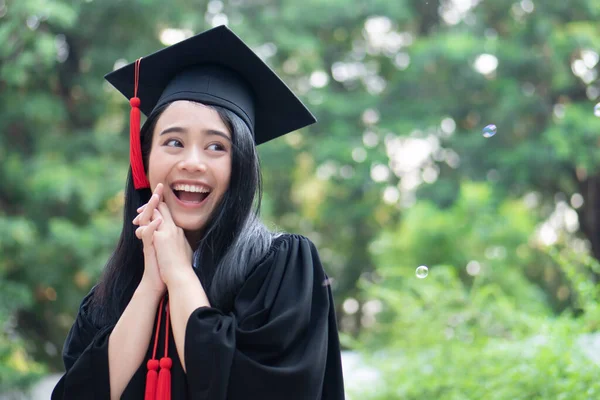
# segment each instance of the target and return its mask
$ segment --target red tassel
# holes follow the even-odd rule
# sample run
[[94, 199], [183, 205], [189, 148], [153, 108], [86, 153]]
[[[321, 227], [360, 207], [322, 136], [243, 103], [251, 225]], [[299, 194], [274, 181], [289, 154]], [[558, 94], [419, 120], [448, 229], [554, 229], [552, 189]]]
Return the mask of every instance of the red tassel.
[[164, 355], [160, 362], [160, 370], [158, 380], [157, 396], [156, 400], [171, 400], [171, 374], [172, 360], [168, 356], [169, 335], [170, 325], [170, 308], [167, 300], [166, 304], [165, 327], [165, 342]]
[[157, 393], [156, 400], [171, 400], [171, 375], [170, 370], [172, 366], [172, 362], [171, 358], [167, 357], [163, 357], [160, 361], [160, 371], [158, 376], [158, 380]]
[[147, 373], [145, 393], [145, 400], [156, 400], [158, 373], [159, 361], [154, 359], [148, 361], [147, 366], [148, 371]]
[[158, 319], [156, 328], [155, 333], [153, 351], [152, 357], [147, 363], [147, 369], [148, 369], [146, 381], [145, 396], [145, 400], [156, 400], [157, 389], [158, 379], [158, 374], [159, 362], [156, 358], [156, 354], [157, 350], [158, 340], [161, 324], [162, 310], [164, 302], [164, 297], [159, 304], [158, 313]]
[[139, 80], [139, 71], [141, 59], [137, 59], [135, 67], [134, 97], [130, 99], [131, 110], [130, 113], [130, 161], [135, 189], [149, 188], [150, 186], [145, 173], [143, 164], [141, 148], [140, 127], [140, 121], [141, 117], [139, 109], [141, 102], [137, 95]]

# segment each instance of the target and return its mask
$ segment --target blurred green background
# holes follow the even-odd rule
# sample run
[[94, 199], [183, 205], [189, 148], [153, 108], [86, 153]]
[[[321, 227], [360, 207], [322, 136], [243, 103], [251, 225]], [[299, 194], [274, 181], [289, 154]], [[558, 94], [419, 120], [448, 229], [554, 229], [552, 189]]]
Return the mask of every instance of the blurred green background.
[[[141, 56], [216, 25], [228, 24], [308, 103], [320, 123], [260, 147], [266, 189], [262, 217], [272, 227], [307, 235], [315, 242], [332, 281], [345, 350], [361, 356], [357, 364], [345, 365], [346, 371], [368, 369], [371, 379], [347, 382], [350, 399], [600, 399], [600, 263], [600, 111], [595, 116], [594, 107], [600, 100], [600, 3], [596, 0], [170, 0], [0, 0], [0, 394], [25, 389], [45, 375], [62, 371], [61, 347], [81, 300], [99, 276], [120, 232], [124, 182], [128, 165], [128, 102], [102, 80], [104, 74]], [[497, 135], [486, 139], [481, 132], [489, 123], [497, 125]], [[414, 274], [420, 264], [429, 267], [428, 277], [420, 279]]]

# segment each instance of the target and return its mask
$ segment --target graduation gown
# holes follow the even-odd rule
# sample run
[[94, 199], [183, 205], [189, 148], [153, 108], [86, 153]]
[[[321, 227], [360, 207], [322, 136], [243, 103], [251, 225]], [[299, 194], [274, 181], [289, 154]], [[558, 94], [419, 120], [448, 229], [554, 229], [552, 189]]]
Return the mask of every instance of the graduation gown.
[[[276, 399], [295, 400], [335, 400], [344, 399], [344, 392], [339, 341], [331, 291], [314, 244], [303, 236], [286, 234], [275, 239], [267, 255], [251, 271], [236, 297], [232, 312], [226, 314], [215, 308], [201, 307], [194, 311], [187, 322], [185, 338], [185, 355], [187, 374], [183, 371], [171, 331], [169, 337], [169, 356], [173, 359], [171, 392], [173, 400], [226, 400]], [[83, 301], [76, 320], [64, 344], [63, 357], [66, 371], [53, 391], [52, 400], [67, 399], [110, 399], [108, 352], [108, 338], [114, 326], [94, 326], [90, 320], [88, 305], [91, 293]], [[147, 360], [151, 358], [153, 343], [151, 343], [145, 360], [134, 375], [122, 395], [122, 399], [144, 399]], [[159, 349], [163, 348], [164, 333], [160, 333]]]

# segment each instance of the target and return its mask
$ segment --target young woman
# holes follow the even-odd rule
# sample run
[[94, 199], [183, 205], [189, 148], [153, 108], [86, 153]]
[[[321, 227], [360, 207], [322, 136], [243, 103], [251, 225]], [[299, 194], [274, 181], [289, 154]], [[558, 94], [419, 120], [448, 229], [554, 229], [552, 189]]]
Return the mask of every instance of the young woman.
[[[260, 174], [256, 145], [315, 122], [314, 117], [285, 85], [235, 34], [225, 27], [218, 27], [152, 54], [105, 77], [131, 101], [131, 167], [126, 188], [123, 230], [119, 241], [100, 281], [83, 300], [76, 320], [66, 340], [63, 355], [66, 371], [54, 390], [51, 399], [288, 399], [344, 399], [339, 343], [331, 291], [315, 246], [304, 236], [269, 232], [259, 221]], [[140, 133], [139, 110], [149, 116]]]

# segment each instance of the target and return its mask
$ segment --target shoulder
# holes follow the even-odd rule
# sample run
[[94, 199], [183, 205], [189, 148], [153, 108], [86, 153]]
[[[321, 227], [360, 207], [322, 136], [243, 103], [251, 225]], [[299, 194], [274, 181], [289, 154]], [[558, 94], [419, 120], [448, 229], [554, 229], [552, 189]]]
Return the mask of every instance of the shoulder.
[[281, 233], [274, 237], [269, 250], [264, 256], [249, 272], [248, 279], [256, 278], [263, 279], [268, 275], [270, 276], [282, 274], [289, 274], [299, 270], [310, 270], [314, 272], [319, 276], [324, 274], [316, 246], [310, 239], [302, 235], [290, 233]]
[[93, 298], [96, 287], [93, 287], [90, 291], [84, 298], [81, 303], [75, 320], [68, 334], [63, 347], [63, 360], [68, 371], [84, 350], [92, 341], [97, 334], [102, 328], [94, 323], [91, 315], [95, 308], [93, 304]]
[[316, 247], [311, 240], [302, 235], [285, 233], [275, 238], [266, 256], [251, 271], [238, 294], [236, 300], [236, 311], [239, 318], [246, 324], [257, 324], [257, 319], [268, 318], [295, 310], [293, 314], [300, 318], [306, 317], [303, 312], [317, 306], [328, 309], [328, 288], [324, 283], [327, 279], [319, 258]]
[[77, 320], [79, 324], [86, 327], [86, 330], [94, 331], [103, 328], [105, 324], [100, 323], [101, 312], [102, 308], [98, 303], [97, 294], [97, 286], [93, 286], [81, 302], [79, 308], [77, 315]]
[[316, 255], [318, 254], [317, 248], [310, 239], [302, 235], [291, 233], [280, 233], [273, 237], [272, 243], [269, 250], [257, 265], [257, 266], [265, 262], [272, 261], [285, 255], [298, 256], [305, 255], [308, 253]]
[[93, 311], [95, 307], [94, 302], [95, 304], [95, 300], [96, 286], [93, 286], [88, 293], [83, 299], [80, 304], [79, 311], [79, 313], [84, 315], [88, 315]]

